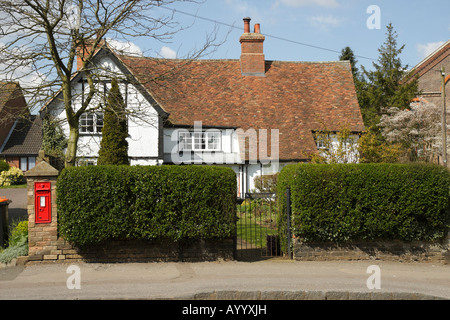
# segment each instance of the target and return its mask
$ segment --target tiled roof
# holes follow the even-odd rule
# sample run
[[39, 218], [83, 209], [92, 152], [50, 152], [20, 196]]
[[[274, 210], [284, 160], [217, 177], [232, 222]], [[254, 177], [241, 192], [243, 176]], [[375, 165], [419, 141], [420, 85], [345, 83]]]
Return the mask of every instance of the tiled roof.
[[202, 121], [203, 126], [236, 127], [246, 130], [251, 129], [278, 129], [280, 133], [279, 149], [280, 160], [295, 160], [306, 159], [308, 154], [317, 152], [312, 132], [322, 130], [339, 131], [346, 124], [352, 132], [360, 132], [365, 130], [357, 98], [350, 65], [348, 62], [288, 62], [266, 61], [266, 72], [264, 77], [242, 76], [240, 60], [171, 60], [124, 56], [118, 56], [131, 72], [147, 90], [155, 101], [170, 115], [168, 120], [171, 125], [186, 125], [193, 126], [195, 121]]
[[[19, 98], [23, 99], [23, 94], [21, 88], [19, 84], [14, 82], [8, 82], [0, 81], [0, 112], [4, 111], [6, 104], [11, 101]], [[8, 115], [18, 115], [28, 111], [26, 107], [26, 101], [23, 104], [15, 106], [8, 111], [7, 109]]]
[[21, 118], [17, 120], [15, 127], [8, 140], [2, 152], [2, 155], [16, 156], [25, 155], [37, 155], [42, 145], [42, 121], [39, 115], [32, 115], [28, 118]]
[[15, 83], [7, 82], [0, 82], [0, 112], [1, 112], [7, 102], [10, 100], [13, 93], [16, 89], [17, 85]]

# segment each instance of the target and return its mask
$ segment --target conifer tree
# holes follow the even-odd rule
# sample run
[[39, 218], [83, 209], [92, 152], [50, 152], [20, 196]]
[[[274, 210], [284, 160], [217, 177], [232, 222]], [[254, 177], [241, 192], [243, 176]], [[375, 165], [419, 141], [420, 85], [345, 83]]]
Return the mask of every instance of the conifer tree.
[[351, 65], [352, 69], [353, 76], [355, 80], [357, 80], [359, 76], [359, 70], [357, 66], [357, 62], [358, 62], [353, 51], [350, 47], [348, 47], [348, 46], [341, 50], [341, 54], [339, 57], [340, 61], [349, 61]]
[[398, 36], [391, 23], [387, 26], [386, 39], [380, 48], [378, 61], [373, 64], [373, 70], [369, 71], [362, 66], [362, 71], [359, 78], [356, 82], [356, 88], [366, 131], [359, 141], [359, 146], [358, 150], [361, 156], [360, 162], [399, 162], [403, 151], [401, 145], [387, 141], [385, 137], [381, 133], [380, 120], [388, 111], [393, 109], [402, 110], [409, 108], [412, 101], [419, 93], [417, 79], [408, 79], [407, 67], [402, 64], [400, 56], [404, 49], [405, 45], [398, 47], [397, 40]]
[[[363, 115], [363, 120], [368, 112], [364, 113], [368, 108], [363, 108], [368, 105], [366, 96], [365, 91], [367, 90], [368, 84], [365, 79], [362, 73], [357, 66], [358, 60], [357, 60], [353, 50], [348, 46], [341, 50], [341, 54], [339, 57], [340, 61], [349, 61], [351, 65], [352, 69], [353, 78], [357, 95], [358, 102], [361, 107]], [[373, 117], [368, 116], [369, 119]], [[363, 122], [367, 125], [366, 121]]]
[[112, 79], [111, 87], [104, 110], [104, 124], [102, 132], [102, 138], [97, 165], [129, 165], [128, 152], [128, 143], [126, 139], [128, 136], [128, 130], [126, 112], [126, 107], [122, 96], [119, 89], [118, 80]]
[[387, 27], [386, 40], [379, 50], [379, 57], [377, 61], [373, 63], [373, 71], [368, 71], [362, 67], [366, 84], [360, 88], [359, 96], [359, 100], [364, 120], [367, 127], [373, 127], [378, 124], [382, 115], [390, 108], [397, 108], [401, 110], [408, 108], [412, 100], [418, 93], [418, 85], [416, 80], [410, 81], [406, 81], [405, 76], [407, 76], [407, 66], [403, 65], [400, 56], [404, 49], [405, 45], [398, 47], [397, 40], [398, 36], [391, 22]]

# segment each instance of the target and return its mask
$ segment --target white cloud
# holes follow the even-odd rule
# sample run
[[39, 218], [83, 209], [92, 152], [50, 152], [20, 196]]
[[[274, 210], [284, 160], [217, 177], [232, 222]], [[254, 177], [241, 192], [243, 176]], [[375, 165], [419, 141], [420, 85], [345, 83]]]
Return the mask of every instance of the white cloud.
[[335, 8], [339, 6], [339, 3], [335, 0], [277, 0], [276, 4], [282, 4], [286, 6], [291, 7], [314, 6], [318, 6], [328, 8]]
[[309, 17], [308, 20], [313, 26], [321, 28], [327, 31], [329, 27], [337, 27], [341, 25], [342, 21], [338, 18], [330, 14], [326, 15], [322, 15]]
[[114, 49], [119, 52], [126, 55], [137, 56], [143, 56], [143, 52], [139, 46], [131, 42], [123, 42], [111, 39], [107, 39], [107, 43]]
[[0, 77], [1, 81], [16, 82], [20, 84], [23, 93], [31, 112], [34, 114], [41, 108], [42, 104], [48, 100], [50, 92], [45, 86], [47, 82], [47, 78], [45, 74], [40, 73], [28, 66], [16, 66], [13, 71], [10, 69], [11, 65], [5, 65], [4, 63], [0, 63]]
[[166, 46], [163, 46], [160, 51], [159, 54], [161, 57], [168, 59], [176, 59], [177, 57], [177, 52], [172, 49]]
[[243, 0], [225, 0], [226, 4], [232, 8], [237, 14], [242, 15], [242, 17], [247, 16], [252, 18], [252, 20], [257, 21], [264, 21], [261, 11], [259, 9], [258, 4], [256, 5], [254, 3], [250, 5], [247, 1]]
[[[34, 66], [31, 59], [21, 58], [31, 54], [27, 47], [13, 47], [9, 48], [4, 43], [0, 42], [0, 49], [6, 50], [0, 55], [0, 79], [7, 81], [18, 81], [23, 88], [28, 88], [37, 87], [44, 83], [47, 77], [37, 69]], [[5, 58], [2, 58], [2, 55], [9, 55]]]
[[428, 57], [431, 54], [445, 43], [444, 41], [441, 41], [437, 42], [432, 42], [425, 44], [419, 44], [417, 45], [417, 49], [420, 55], [424, 58]]

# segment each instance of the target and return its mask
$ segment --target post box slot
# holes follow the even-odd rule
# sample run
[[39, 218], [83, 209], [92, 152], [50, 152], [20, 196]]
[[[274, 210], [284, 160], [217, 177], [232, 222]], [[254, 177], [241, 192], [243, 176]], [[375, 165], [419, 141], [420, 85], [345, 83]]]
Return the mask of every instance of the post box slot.
[[40, 207], [46, 207], [46, 197], [41, 196], [40, 199]]

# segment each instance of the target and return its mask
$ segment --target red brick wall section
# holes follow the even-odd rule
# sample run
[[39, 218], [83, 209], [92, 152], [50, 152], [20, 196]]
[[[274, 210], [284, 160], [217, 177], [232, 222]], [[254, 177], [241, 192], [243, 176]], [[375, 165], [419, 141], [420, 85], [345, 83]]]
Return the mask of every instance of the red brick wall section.
[[265, 58], [263, 45], [265, 38], [262, 34], [256, 33], [245, 33], [240, 37], [241, 47], [241, 70], [244, 75], [265, 75]]

